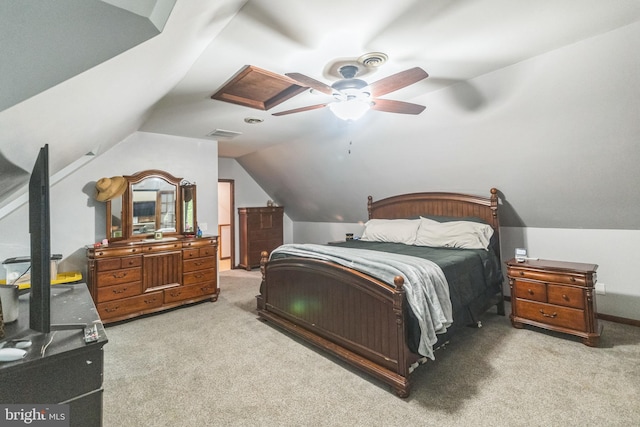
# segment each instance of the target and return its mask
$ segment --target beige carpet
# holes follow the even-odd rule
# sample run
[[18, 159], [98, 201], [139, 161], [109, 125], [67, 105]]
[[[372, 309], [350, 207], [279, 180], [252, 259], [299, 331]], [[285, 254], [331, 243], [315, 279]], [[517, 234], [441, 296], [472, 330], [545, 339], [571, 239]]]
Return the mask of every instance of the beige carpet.
[[203, 303], [107, 327], [109, 342], [105, 347], [104, 427], [171, 426], [548, 426], [640, 426], [640, 328], [605, 321], [600, 348], [588, 348], [572, 337], [530, 329], [518, 330], [512, 328], [508, 320], [491, 312], [485, 315], [482, 329], [466, 329], [464, 334], [436, 354], [436, 360], [420, 367], [414, 372], [412, 394], [407, 400], [396, 397], [387, 386], [304, 344], [256, 318], [255, 301], [260, 279], [258, 271], [233, 270], [220, 273], [221, 296], [217, 303]]

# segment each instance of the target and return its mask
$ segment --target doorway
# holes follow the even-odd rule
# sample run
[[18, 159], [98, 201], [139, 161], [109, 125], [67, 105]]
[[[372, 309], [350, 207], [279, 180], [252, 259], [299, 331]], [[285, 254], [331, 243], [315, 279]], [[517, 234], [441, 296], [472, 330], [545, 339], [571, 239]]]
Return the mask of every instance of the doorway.
[[234, 268], [235, 264], [235, 238], [234, 213], [235, 209], [234, 192], [234, 180], [220, 179], [218, 183], [218, 259], [219, 271], [226, 271]]

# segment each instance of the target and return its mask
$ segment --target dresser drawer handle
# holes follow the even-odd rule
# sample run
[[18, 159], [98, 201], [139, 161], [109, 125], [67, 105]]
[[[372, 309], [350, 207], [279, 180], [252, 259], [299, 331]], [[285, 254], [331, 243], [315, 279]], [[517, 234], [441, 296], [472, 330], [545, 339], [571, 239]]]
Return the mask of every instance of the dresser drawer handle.
[[181, 291], [174, 291], [170, 292], [170, 294], [172, 297], [179, 297], [177, 296], [181, 295]]
[[569, 301], [569, 297], [567, 295], [563, 294], [562, 297], [563, 300], [568, 301]]
[[105, 310], [107, 313], [111, 313], [119, 310], [119, 306], [116, 306], [111, 308], [109, 307], [105, 308]]
[[551, 314], [548, 314], [543, 311], [545, 310], [539, 309], [540, 313], [545, 317], [551, 318], [555, 318], [557, 315], [557, 313], [555, 312]]
[[576, 280], [574, 277], [570, 277], [570, 281], [573, 282], [577, 281]]
[[526, 274], [522, 271], [520, 271], [519, 274], [520, 276], [524, 276]]
[[532, 289], [528, 289], [527, 291], [529, 295], [534, 295], [534, 293]]
[[152, 298], [150, 299], [145, 299], [144, 302], [146, 304], [152, 304], [156, 302], [156, 298]]
[[121, 273], [113, 273], [112, 276], [117, 279], [125, 278], [127, 275], [127, 273], [125, 272]]
[[115, 289], [114, 288], [113, 293], [117, 294], [124, 293], [127, 289], [126, 287], [119, 290]]

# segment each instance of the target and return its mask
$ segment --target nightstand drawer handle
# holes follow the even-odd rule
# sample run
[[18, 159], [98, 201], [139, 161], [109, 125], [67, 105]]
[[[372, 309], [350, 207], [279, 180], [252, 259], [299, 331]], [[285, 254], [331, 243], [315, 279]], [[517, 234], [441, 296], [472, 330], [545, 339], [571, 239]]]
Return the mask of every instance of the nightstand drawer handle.
[[563, 300], [568, 301], [569, 301], [569, 297], [567, 295], [563, 294], [562, 297]]
[[555, 318], [557, 315], [557, 314], [555, 311], [553, 314], [549, 314], [545, 313], [542, 309], [539, 309], [540, 313], [545, 317], [551, 318]]
[[527, 291], [529, 295], [533, 295], [534, 293], [532, 289], [528, 289]]

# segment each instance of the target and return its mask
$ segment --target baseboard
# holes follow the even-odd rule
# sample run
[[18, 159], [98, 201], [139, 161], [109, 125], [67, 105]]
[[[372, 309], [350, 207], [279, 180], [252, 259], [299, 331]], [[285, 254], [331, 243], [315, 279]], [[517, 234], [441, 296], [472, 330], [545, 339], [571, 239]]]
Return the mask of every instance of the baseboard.
[[600, 313], [596, 313], [596, 317], [599, 319], [613, 322], [618, 323], [625, 324], [633, 326], [640, 327], [640, 320], [631, 319], [622, 317], [614, 316], [606, 314]]
[[[616, 323], [625, 324], [633, 326], [640, 327], [640, 320], [631, 319], [622, 317], [616, 316], [600, 313], [596, 313], [596, 317], [599, 319], [609, 321]], [[510, 296], [505, 295], [504, 298], [505, 301], [510, 302], [511, 300]]]

